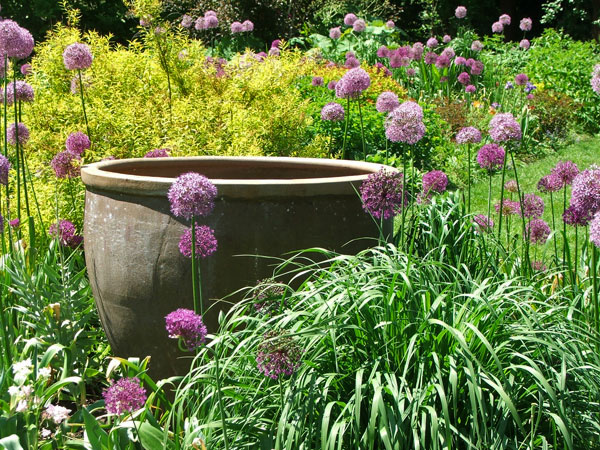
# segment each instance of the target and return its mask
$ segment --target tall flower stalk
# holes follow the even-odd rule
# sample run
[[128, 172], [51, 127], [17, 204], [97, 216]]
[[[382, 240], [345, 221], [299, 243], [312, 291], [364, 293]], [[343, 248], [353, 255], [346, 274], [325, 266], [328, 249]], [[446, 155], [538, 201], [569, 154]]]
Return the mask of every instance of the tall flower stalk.
[[86, 44], [79, 43], [75, 43], [68, 46], [63, 53], [63, 61], [67, 70], [76, 70], [78, 75], [80, 96], [81, 100], [84, 119], [86, 125], [87, 135], [91, 137], [90, 129], [86, 111], [83, 80], [81, 71], [90, 67], [93, 60], [93, 56], [90, 49]]
[[363, 151], [363, 156], [366, 160], [366, 146], [364, 132], [360, 99], [362, 92], [368, 88], [371, 82], [368, 73], [363, 69], [359, 67], [348, 70], [344, 75], [337, 83], [335, 87], [336, 96], [339, 98], [347, 98], [347, 109], [343, 148], [342, 151], [342, 157], [345, 158], [347, 138], [350, 120], [350, 99], [356, 99], [358, 103], [361, 128], [361, 132]]
[[[481, 132], [477, 128], [471, 127], [465, 127], [458, 132], [456, 136], [456, 142], [459, 144], [467, 144], [467, 157], [468, 179], [468, 184], [467, 188], [468, 192], [467, 201], [467, 213], [471, 214], [471, 183], [472, 185], [471, 168], [472, 163], [471, 156], [471, 144], [479, 143], [481, 140]], [[489, 198], [490, 190], [488, 190], [488, 219], [490, 216], [490, 200]]]

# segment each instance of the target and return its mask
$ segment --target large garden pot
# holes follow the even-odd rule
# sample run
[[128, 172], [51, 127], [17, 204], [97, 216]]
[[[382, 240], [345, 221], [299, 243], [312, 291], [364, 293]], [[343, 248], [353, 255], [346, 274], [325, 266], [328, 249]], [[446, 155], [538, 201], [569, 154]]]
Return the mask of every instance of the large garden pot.
[[[218, 193], [213, 212], [198, 221], [214, 229], [218, 244], [217, 252], [201, 261], [202, 287], [204, 302], [204, 320], [210, 332], [216, 332], [218, 311], [227, 309], [231, 301], [239, 300], [240, 295], [217, 301], [243, 287], [255, 285], [258, 280], [272, 276], [274, 261], [257, 255], [279, 257], [292, 251], [314, 247], [321, 247], [346, 253], [353, 253], [372, 245], [379, 232], [374, 220], [363, 211], [357, 191], [362, 181], [382, 166], [361, 162], [315, 159], [260, 157], [188, 157], [180, 158], [127, 159], [101, 162], [84, 166], [81, 171], [86, 190], [84, 236], [87, 269], [100, 317], [114, 354], [122, 357], [151, 355], [150, 374], [156, 378], [185, 373], [191, 360], [177, 350], [177, 342], [167, 337], [164, 318], [170, 312], [181, 307], [192, 309], [191, 260], [182, 256], [178, 248], [179, 238], [189, 223], [172, 215], [166, 193], [177, 176], [192, 171], [205, 175], [217, 186]], [[392, 223], [386, 221], [384, 227], [389, 233]]]

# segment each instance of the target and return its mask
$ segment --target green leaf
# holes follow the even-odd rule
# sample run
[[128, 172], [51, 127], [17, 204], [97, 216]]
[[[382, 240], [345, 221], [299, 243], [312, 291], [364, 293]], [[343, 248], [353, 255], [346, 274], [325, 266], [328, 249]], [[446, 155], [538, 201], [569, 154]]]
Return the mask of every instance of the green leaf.
[[13, 435], [0, 439], [0, 449], [11, 450], [23, 450], [23, 448], [20, 443], [18, 436], [13, 434]]
[[93, 449], [103, 449], [108, 448], [108, 435], [100, 426], [95, 417], [90, 414], [86, 408], [82, 409], [82, 414], [84, 419], [85, 427], [85, 433]]
[[175, 447], [173, 442], [169, 440], [165, 432], [151, 425], [147, 422], [144, 422], [138, 426], [141, 443], [142, 443], [145, 449], [150, 450], [155, 450], [174, 449]]

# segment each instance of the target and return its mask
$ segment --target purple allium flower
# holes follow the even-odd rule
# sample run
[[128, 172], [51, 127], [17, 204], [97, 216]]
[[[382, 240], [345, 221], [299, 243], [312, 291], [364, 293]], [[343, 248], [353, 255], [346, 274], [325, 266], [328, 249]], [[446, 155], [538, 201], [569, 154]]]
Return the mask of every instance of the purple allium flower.
[[178, 217], [182, 217], [189, 220], [193, 217], [204, 216], [208, 215], [212, 210], [214, 206], [214, 200], [217, 194], [217, 188], [209, 179], [204, 176], [194, 172], [189, 172], [178, 177], [173, 183], [169, 189], [167, 196], [171, 206], [171, 210], [174, 215]]
[[463, 72], [458, 75], [457, 79], [461, 84], [465, 85], [469, 84], [470, 80], [470, 76], [467, 72]]
[[7, 158], [3, 155], [0, 154], [0, 184], [7, 185], [8, 185], [8, 181], [9, 171], [11, 167], [11, 164], [8, 158]]
[[343, 106], [335, 102], [330, 102], [323, 106], [321, 112], [321, 116], [322, 120], [333, 121], [340, 121], [344, 119], [344, 114], [345, 112]]
[[505, 190], [509, 192], [514, 193], [518, 192], [518, 186], [516, 180], [508, 180], [505, 184]]
[[590, 81], [591, 87], [592, 85], [592, 90], [598, 94], [600, 94], [600, 64], [595, 66]]
[[[203, 17], [198, 17], [195, 22], [194, 27], [197, 31], [201, 31], [207, 29], [206, 24], [205, 18]], [[232, 30], [233, 33], [233, 28]], [[232, 26], [233, 27], [233, 23]]]
[[499, 22], [494, 22], [492, 25], [492, 32], [495, 33], [502, 33], [504, 28], [503, 24], [502, 23], [498, 21]]
[[368, 88], [371, 82], [368, 74], [363, 68], [355, 68], [347, 71], [339, 81], [336, 86], [336, 96], [339, 98], [358, 98], [362, 92]]
[[547, 269], [543, 262], [544, 261], [535, 260], [537, 261], [532, 261], [531, 264], [532, 269], [537, 272], [543, 272]]
[[391, 29], [395, 28], [395, 24], [394, 21], [390, 20], [388, 20], [385, 25], [387, 27], [385, 28]]
[[373, 66], [375, 68], [377, 73], [381, 73], [386, 77], [391, 77], [392, 75], [391, 71], [385, 66], [382, 64], [378, 62]]
[[588, 225], [592, 215], [588, 211], [582, 210], [571, 205], [564, 211], [562, 216], [565, 223], [572, 226], [586, 226]]
[[[504, 199], [502, 203], [502, 216], [514, 215], [518, 213], [520, 209], [520, 205], [519, 202], [512, 201], [509, 199]], [[500, 213], [500, 201], [494, 205], [496, 213]]]
[[106, 410], [110, 414], [120, 415], [124, 412], [133, 412], [143, 407], [146, 401], [146, 391], [140, 384], [140, 380], [136, 377], [130, 378], [121, 378], [103, 391], [102, 395], [105, 401]]
[[81, 236], [76, 234], [76, 230], [74, 224], [68, 220], [59, 220], [59, 222], [54, 224], [50, 225], [48, 232], [49, 236], [53, 237], [58, 239], [59, 243], [63, 246], [74, 248], [81, 244], [82, 240]]
[[27, 63], [21, 66], [20, 71], [22, 75], [26, 76], [32, 73], [32, 68], [31, 64]]
[[358, 19], [357, 16], [352, 13], [349, 13], [345, 15], [344, 20], [344, 24], [348, 26], [352, 26], [357, 19]]
[[270, 48], [279, 48], [282, 42], [280, 39], [274, 39], [276, 40], [272, 41]]
[[81, 157], [85, 150], [89, 149], [91, 145], [91, 142], [89, 138], [85, 133], [81, 132], [76, 132], [69, 135], [66, 141], [66, 150], [71, 153], [79, 157]]
[[579, 174], [579, 170], [576, 164], [571, 161], [559, 161], [556, 165], [551, 171], [551, 175], [555, 177], [558, 181], [560, 183], [561, 187], [572, 184], [575, 178]]
[[465, 65], [469, 68], [471, 68], [473, 64], [476, 61], [472, 58], [468, 58], [465, 63]]
[[490, 172], [501, 169], [503, 167], [505, 155], [505, 150], [500, 146], [496, 144], [492, 143], [482, 146], [477, 155], [477, 161], [481, 168], [486, 170]]
[[144, 158], [152, 158], [169, 157], [170, 155], [169, 156], [170, 149], [168, 148], [158, 148], [160, 149], [155, 149], [148, 152], [144, 155]]
[[334, 27], [329, 30], [329, 37], [332, 39], [336, 40], [340, 38], [341, 36], [341, 27]]
[[244, 31], [244, 29], [241, 22], [235, 21], [231, 24], [231, 32], [234, 33], [239, 33]]
[[424, 51], [425, 46], [420, 42], [415, 42], [412, 47], [413, 53], [413, 60], [417, 61], [421, 59]]
[[464, 57], [460, 56], [459, 56], [455, 58], [454, 63], [455, 65], [460, 66], [464, 65], [466, 64], [466, 60]]
[[243, 29], [242, 31], [246, 32], [250, 32], [254, 30], [254, 26], [253, 22], [249, 20], [245, 20], [242, 24]]
[[178, 339], [182, 339], [186, 348], [191, 351], [204, 344], [207, 333], [207, 329], [200, 315], [189, 309], [180, 308], [168, 314], [165, 318], [166, 328], [169, 338]]
[[361, 32], [365, 30], [366, 28], [366, 24], [364, 20], [362, 19], [358, 19], [352, 24], [353, 30], [353, 31], [357, 32]]
[[446, 56], [450, 59], [454, 58], [457, 55], [452, 47], [448, 47], [443, 50], [441, 55], [445, 55]]
[[280, 56], [280, 49], [278, 48], [273, 47], [271, 48], [270, 48], [268, 53], [270, 57], [271, 56]]
[[483, 48], [483, 44], [478, 40], [474, 40], [471, 45], [471, 50], [474, 51], [478, 52], [482, 50]]
[[600, 213], [596, 213], [594, 217], [590, 223], [589, 234], [590, 241], [596, 246], [600, 248]]
[[356, 54], [352, 51], [347, 51], [349, 52], [346, 52], [344, 56], [346, 59], [351, 57], [356, 58]]
[[519, 47], [525, 50], [529, 49], [530, 47], [530, 41], [526, 39], [520, 40]]
[[406, 73], [408, 77], [412, 77], [416, 75], [416, 69], [408, 67], [406, 69]]
[[26, 144], [29, 139], [30, 134], [28, 128], [22, 123], [20, 121], [16, 127], [15, 123], [11, 123], [8, 127], [7, 132], [7, 138], [8, 142], [12, 145], [16, 145], [17, 141], [17, 133], [18, 135], [18, 144], [22, 145]]
[[476, 92], [476, 87], [474, 85], [470, 84], [465, 87], [465, 92], [471, 94]]
[[516, 121], [514, 117], [511, 113], [499, 113], [493, 117], [489, 124], [489, 133], [492, 139], [497, 142], [502, 142], [512, 140], [520, 140], [522, 135], [521, 127]]
[[541, 219], [537, 218], [533, 218], [526, 226], [524, 237], [529, 239], [532, 244], [544, 244], [547, 240], [551, 232], [551, 230], [547, 223]]
[[479, 143], [482, 139], [481, 132], [477, 128], [473, 127], [465, 127], [458, 132], [456, 136], [456, 143], [460, 144]]
[[400, 105], [398, 97], [395, 93], [389, 91], [385, 91], [380, 94], [377, 99], [376, 103], [376, 107], [377, 111], [382, 113], [385, 112], [390, 112]]
[[398, 214], [407, 203], [407, 199], [404, 193], [404, 178], [402, 173], [394, 171], [389, 171], [383, 168], [377, 172], [370, 174], [360, 187], [360, 192], [363, 205], [363, 209], [379, 220], [381, 218], [388, 219]]
[[419, 141], [424, 135], [426, 130], [423, 121], [423, 110], [416, 102], [408, 101], [403, 103], [388, 114], [385, 125], [386, 131], [386, 137], [393, 142], [404, 142], [412, 145]]
[[448, 182], [448, 178], [446, 174], [442, 171], [438, 170], [434, 170], [424, 174], [422, 180], [422, 184], [423, 192], [428, 196], [431, 192], [442, 193], [447, 189]]
[[442, 68], [446, 68], [450, 66], [451, 61], [447, 54], [443, 53], [436, 59], [435, 66], [440, 69]]
[[64, 151], [55, 155], [51, 162], [51, 166], [55, 173], [58, 178], [74, 178], [80, 176], [80, 167], [78, 161], [81, 157], [69, 151]]
[[476, 61], [473, 61], [470, 67], [470, 71], [472, 75], [479, 75], [483, 72], [484, 66], [484, 64], [480, 61], [474, 60]]
[[[196, 244], [195, 253], [197, 258], [205, 258], [213, 254], [217, 249], [218, 244], [213, 231], [210, 227], [196, 224], [195, 230], [196, 238]], [[186, 257], [191, 258], [192, 254], [192, 237], [191, 228], [187, 228], [182, 235], [179, 242], [179, 249], [181, 254]]]
[[[17, 101], [32, 102], [34, 99], [34, 92], [32, 87], [25, 81], [17, 80], [16, 83], [16, 97]], [[11, 105], [14, 103], [15, 93], [15, 86], [14, 82], [9, 82], [6, 88], [7, 91], [6, 100], [7, 105]], [[4, 99], [4, 89], [0, 89], [0, 99]]]
[[489, 233], [493, 230], [494, 224], [493, 220], [482, 214], [480, 214], [473, 217], [473, 222], [476, 228], [476, 231], [480, 233], [487, 232]]
[[253, 293], [253, 297], [256, 302], [254, 305], [255, 310], [265, 315], [269, 315], [279, 310], [283, 306], [285, 306], [285, 302], [283, 299], [285, 293], [285, 289], [283, 285], [276, 283], [274, 279], [270, 278], [258, 281]]
[[330, 90], [335, 90], [335, 87], [337, 83], [337, 80], [332, 80], [327, 84], [327, 88]]
[[63, 59], [65, 67], [69, 70], [81, 70], [89, 68], [91, 66], [93, 58], [90, 48], [85, 44], [79, 43], [75, 43], [68, 46], [63, 53]]
[[376, 53], [377, 57], [382, 58], [388, 58], [390, 55], [390, 51], [386, 46], [382, 46], [378, 48]]
[[520, 24], [519, 26], [522, 31], [530, 31], [532, 27], [532, 19], [530, 18], [523, 18], [522, 20], [521, 18]]
[[205, 17], [214, 16], [215, 16], [216, 18], [217, 14], [214, 10], [207, 10], [204, 14]]
[[522, 216], [530, 218], [540, 218], [543, 214], [545, 205], [543, 199], [538, 196], [534, 194], [530, 193], [524, 195], [522, 203], [523, 208], [522, 211]]
[[323, 86], [324, 82], [323, 77], [319, 76], [314, 76], [311, 81], [312, 86]]
[[184, 28], [190, 28], [194, 22], [192, 17], [186, 14], [184, 14], [181, 21], [180, 25]]
[[254, 59], [255, 59], [260, 62], [264, 61], [268, 56], [266, 52], [260, 52], [254, 55]]
[[447, 34], [443, 36], [442, 41], [442, 42], [447, 44], [448, 43], [452, 40], [451, 36]]
[[428, 39], [426, 43], [426, 46], [432, 49], [437, 47], [439, 44], [438, 40], [434, 37], [432, 37]]
[[528, 76], [526, 74], [522, 73], [515, 75], [515, 84], [518, 85], [525, 85], [529, 80]]
[[425, 55], [424, 60], [426, 64], [435, 64], [435, 61], [436, 63], [438, 57], [436, 53], [434, 52], [427, 52]]
[[572, 188], [570, 204], [579, 210], [586, 211], [591, 215], [593, 215], [600, 210], [600, 167], [593, 165], [587, 169], [578, 174], [572, 181]]
[[213, 29], [218, 27], [219, 25], [219, 21], [217, 17], [213, 15], [209, 15], [204, 17], [204, 21], [205, 29]]
[[9, 225], [13, 228], [18, 228], [20, 225], [20, 220], [17, 218], [16, 218], [9, 221]]
[[405, 67], [409, 65], [411, 60], [401, 49], [397, 49], [394, 51], [390, 51], [389, 55], [390, 63], [390, 67], [393, 68]]
[[273, 330], [265, 334], [261, 343], [258, 347], [258, 353], [256, 359], [258, 370], [268, 377], [272, 379], [276, 380], [283, 376], [290, 376], [300, 367], [303, 350], [291, 337], [285, 336], [279, 330]]
[[456, 18], [461, 19], [466, 17], [467, 11], [466, 7], [462, 6], [458, 6], [455, 11], [455, 14]]
[[499, 21], [503, 26], [507, 26], [511, 24], [511, 17], [507, 14], [503, 14], [499, 17]]
[[6, 19], [4, 20], [0, 20], [0, 55], [5, 55], [9, 58], [23, 59], [28, 57], [32, 53], [34, 45], [33, 37], [29, 31], [21, 27], [16, 22]]
[[351, 56], [347, 58], [345, 62], [344, 67], [348, 69], [353, 69], [359, 67], [360, 67], [360, 63], [358, 59], [353, 56]]
[[546, 175], [542, 177], [539, 181], [537, 185], [537, 189], [541, 192], [547, 193], [550, 192], [555, 192], [561, 189], [563, 185], [559, 178], [551, 174], [550, 175]]

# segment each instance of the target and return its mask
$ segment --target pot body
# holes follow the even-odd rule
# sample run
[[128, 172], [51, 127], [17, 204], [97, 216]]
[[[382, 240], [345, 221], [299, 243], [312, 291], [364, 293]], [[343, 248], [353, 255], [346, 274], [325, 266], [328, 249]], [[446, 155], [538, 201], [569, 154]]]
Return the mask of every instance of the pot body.
[[[272, 275], [279, 258], [298, 250], [320, 247], [345, 253], [353, 253], [373, 245], [380, 232], [373, 218], [364, 212], [358, 193], [359, 184], [382, 166], [374, 164], [344, 161], [293, 158], [189, 157], [106, 161], [82, 167], [82, 179], [86, 187], [84, 234], [86, 264], [99, 315], [115, 355], [123, 357], [151, 355], [150, 375], [157, 379], [186, 373], [192, 357], [179, 351], [176, 341], [167, 337], [164, 316], [178, 308], [192, 309], [191, 260], [181, 255], [178, 246], [180, 237], [190, 223], [172, 215], [166, 193], [177, 176], [192, 171], [206, 175], [217, 187], [218, 192], [214, 210], [209, 216], [198, 219], [198, 223], [213, 228], [218, 244], [217, 252], [200, 262], [204, 318], [210, 334], [217, 332], [219, 315], [242, 297], [240, 290]], [[391, 233], [392, 223], [388, 220], [384, 225], [384, 233]]]

